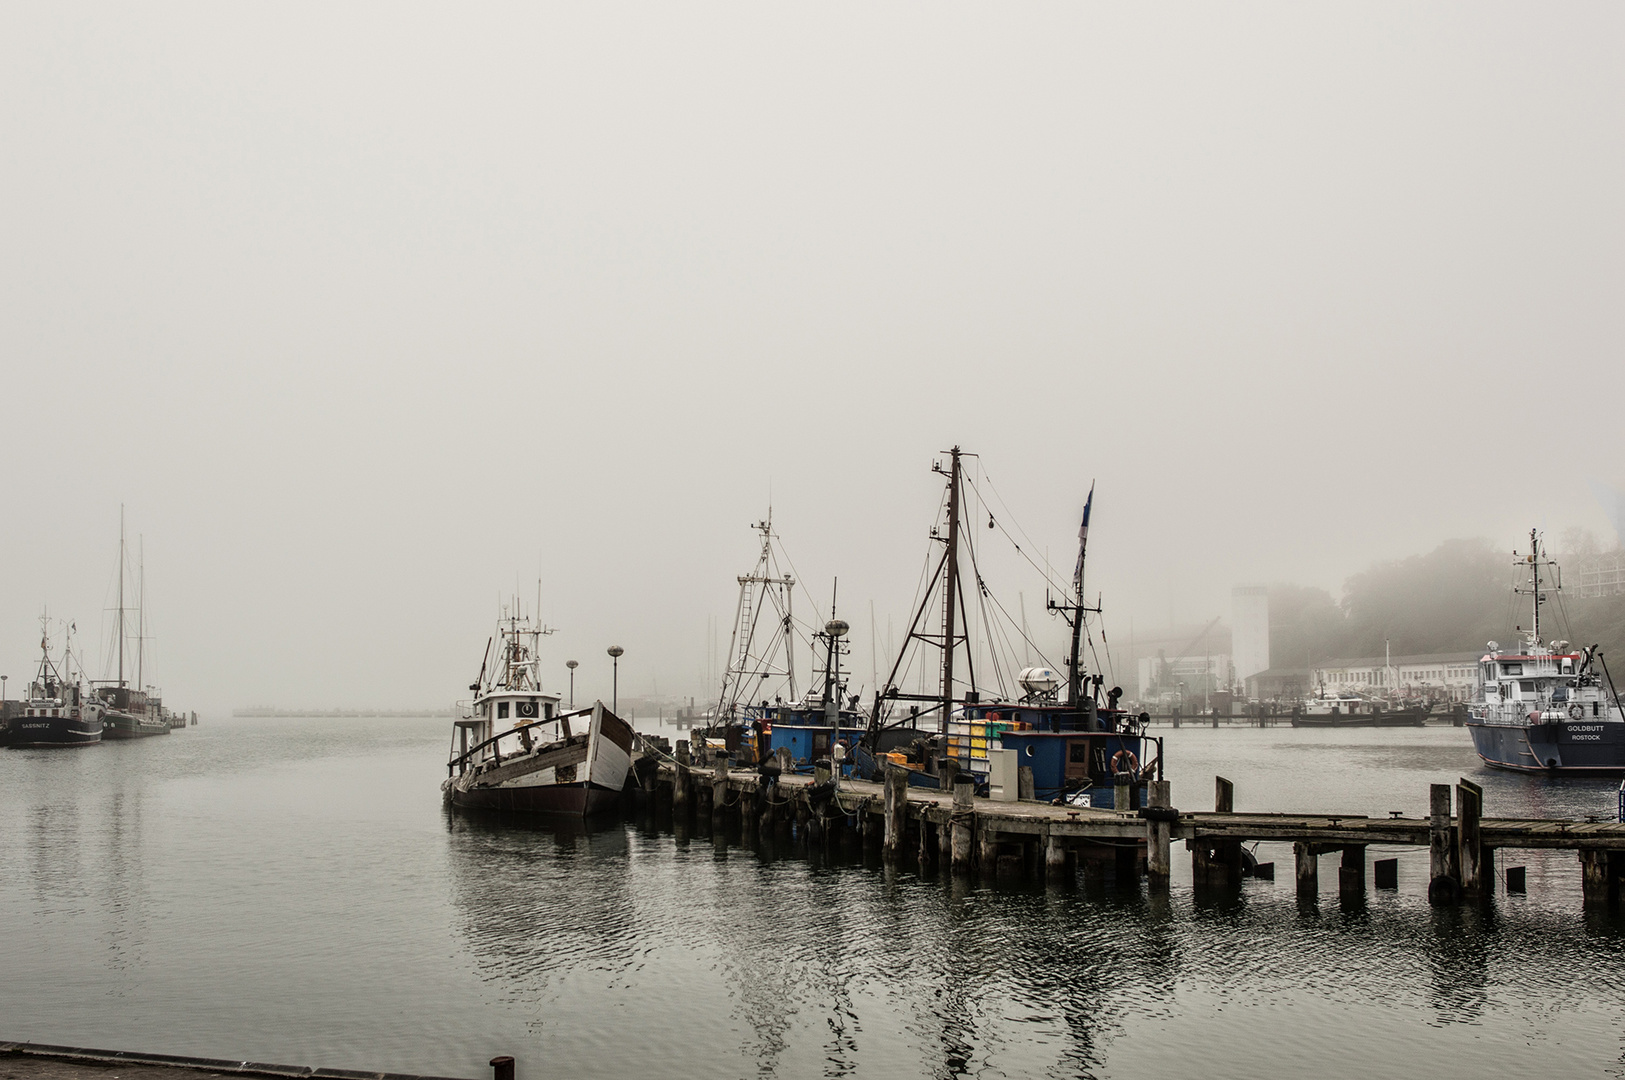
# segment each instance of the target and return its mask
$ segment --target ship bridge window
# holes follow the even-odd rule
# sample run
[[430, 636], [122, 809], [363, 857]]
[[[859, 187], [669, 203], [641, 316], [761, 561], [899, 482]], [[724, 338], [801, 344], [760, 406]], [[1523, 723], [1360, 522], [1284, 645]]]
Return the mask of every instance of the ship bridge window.
[[497, 719], [504, 719], [509, 717], [510, 707], [508, 702], [504, 701], [497, 704]]
[[1536, 684], [1534, 680], [1520, 680], [1519, 685], [1520, 691], [1525, 694], [1534, 694], [1536, 689]]
[[1522, 675], [1522, 663], [1502, 663], [1503, 675], [1516, 676]]

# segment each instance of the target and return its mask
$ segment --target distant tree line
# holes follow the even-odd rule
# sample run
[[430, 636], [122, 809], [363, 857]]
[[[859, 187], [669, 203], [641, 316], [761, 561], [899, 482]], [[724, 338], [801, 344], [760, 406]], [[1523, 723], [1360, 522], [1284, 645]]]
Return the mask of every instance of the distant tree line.
[[[1489, 640], [1513, 646], [1531, 621], [1530, 597], [1512, 591], [1527, 582], [1527, 572], [1513, 565], [1512, 552], [1495, 549], [1484, 540], [1449, 540], [1427, 554], [1377, 564], [1348, 578], [1340, 601], [1325, 589], [1288, 584], [1272, 585], [1269, 590], [1272, 666], [1283, 668], [1311, 667], [1329, 659], [1382, 656], [1386, 640], [1393, 655], [1483, 651]], [[1568, 640], [1576, 647], [1600, 643], [1617, 680], [1625, 680], [1625, 595], [1582, 598], [1573, 593], [1579, 564], [1596, 556], [1596, 544], [1581, 534], [1564, 534], [1565, 554], [1553, 554], [1564, 566], [1565, 590], [1542, 607], [1542, 638]]]

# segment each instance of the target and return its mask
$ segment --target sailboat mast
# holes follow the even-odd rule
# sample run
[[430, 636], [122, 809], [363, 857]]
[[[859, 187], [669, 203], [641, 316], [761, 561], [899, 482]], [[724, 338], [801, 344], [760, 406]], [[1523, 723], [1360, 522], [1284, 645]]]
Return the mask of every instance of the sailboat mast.
[[137, 690], [144, 688], [144, 642], [145, 632], [144, 587], [144, 534], [138, 538], [138, 582], [137, 615], [138, 632], [137, 647]]
[[121, 688], [125, 685], [124, 672], [124, 648], [125, 626], [124, 593], [125, 533], [125, 521], [124, 508], [121, 504], [120, 531], [120, 547], [118, 571], [117, 647], [118, 665], [118, 684]]
[[944, 616], [940, 730], [946, 735], [952, 710], [956, 607], [955, 600], [959, 590], [957, 553], [959, 530], [960, 486], [961, 467], [959, 446], [955, 445], [950, 451], [951, 459], [947, 546], [945, 558], [945, 591]]

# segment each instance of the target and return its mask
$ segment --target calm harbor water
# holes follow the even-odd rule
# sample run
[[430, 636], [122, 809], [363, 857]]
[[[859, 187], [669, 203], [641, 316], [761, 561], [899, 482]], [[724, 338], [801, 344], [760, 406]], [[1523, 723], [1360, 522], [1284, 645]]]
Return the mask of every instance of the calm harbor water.
[[[1282, 873], [1221, 901], [1193, 895], [1183, 849], [1167, 899], [1136, 889], [989, 889], [848, 860], [808, 859], [631, 821], [592, 830], [462, 817], [440, 806], [448, 723], [401, 719], [225, 720], [156, 739], [77, 750], [0, 752], [0, 1038], [326, 1066], [484, 1077], [492, 1054], [514, 1053], [522, 1080], [553, 1076], [1289, 1076], [1625, 1074], [1625, 923], [1582, 912], [1574, 854], [1502, 853], [1499, 866], [1528, 865], [1529, 895], [1498, 895], [1489, 912], [1432, 911], [1425, 902], [1426, 853], [1400, 853], [1400, 887], [1346, 908], [1335, 895], [1335, 855], [1325, 857], [1319, 904], [1299, 905], [1287, 847], [1260, 850]], [[1426, 813], [1428, 785], [1467, 776], [1485, 784], [1487, 814], [1612, 814], [1613, 782], [1554, 783], [1481, 771], [1460, 729], [1337, 732], [1186, 727], [1167, 735], [1175, 805], [1210, 809], [1215, 772], [1235, 780], [1238, 809]]]

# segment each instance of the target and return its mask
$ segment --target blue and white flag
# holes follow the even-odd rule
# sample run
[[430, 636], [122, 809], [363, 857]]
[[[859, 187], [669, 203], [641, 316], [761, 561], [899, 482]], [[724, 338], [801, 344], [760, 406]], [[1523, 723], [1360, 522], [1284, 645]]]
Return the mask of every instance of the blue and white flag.
[[1079, 535], [1079, 552], [1074, 577], [1074, 587], [1081, 604], [1085, 553], [1094, 487], [1093, 482], [1083, 512]]

